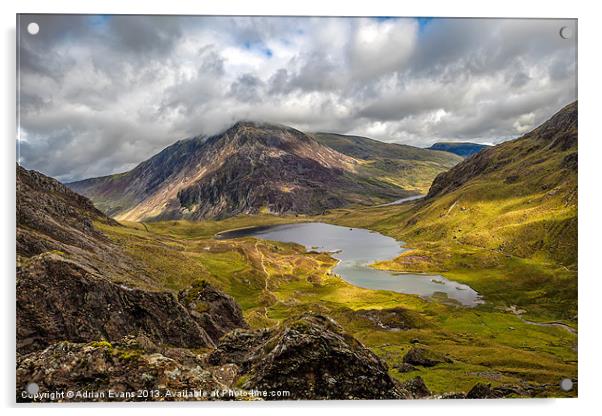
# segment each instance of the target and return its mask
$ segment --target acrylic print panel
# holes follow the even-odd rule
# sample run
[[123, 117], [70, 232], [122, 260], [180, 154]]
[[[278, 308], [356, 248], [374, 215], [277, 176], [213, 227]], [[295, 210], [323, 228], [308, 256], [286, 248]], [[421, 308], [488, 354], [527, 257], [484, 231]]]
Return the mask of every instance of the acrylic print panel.
[[486, 398], [577, 396], [577, 20], [568, 19], [502, 19], [66, 15], [18, 15], [18, 90], [16, 396], [18, 402]]

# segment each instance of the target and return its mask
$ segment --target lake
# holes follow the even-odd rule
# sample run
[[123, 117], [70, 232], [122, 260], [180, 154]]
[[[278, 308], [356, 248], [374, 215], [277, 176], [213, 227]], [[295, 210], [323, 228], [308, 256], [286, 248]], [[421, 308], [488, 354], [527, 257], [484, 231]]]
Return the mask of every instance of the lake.
[[378, 270], [368, 265], [380, 261], [393, 259], [406, 250], [401, 242], [376, 232], [360, 228], [343, 227], [324, 223], [314, 222], [266, 226], [226, 231], [218, 234], [217, 238], [224, 239], [251, 237], [282, 242], [298, 243], [313, 251], [328, 252], [339, 261], [333, 271], [346, 281], [358, 287], [380, 290], [386, 290], [425, 297], [431, 297], [435, 295], [457, 302], [465, 306], [475, 306], [483, 302], [479, 294], [467, 285], [447, 279], [440, 275], [415, 274]]

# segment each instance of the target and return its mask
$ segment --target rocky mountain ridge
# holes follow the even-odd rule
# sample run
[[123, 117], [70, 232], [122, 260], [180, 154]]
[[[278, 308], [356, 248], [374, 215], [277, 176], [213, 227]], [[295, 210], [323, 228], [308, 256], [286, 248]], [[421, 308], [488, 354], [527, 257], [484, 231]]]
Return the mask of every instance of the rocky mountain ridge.
[[[577, 167], [577, 101], [566, 106], [539, 127], [519, 138], [484, 150], [470, 157], [446, 172], [442, 173], [435, 178], [427, 196], [427, 199], [450, 192], [464, 185], [472, 179], [488, 174], [494, 174], [510, 167], [514, 172], [514, 176], [510, 171], [505, 180], [509, 182], [516, 182], [521, 179], [519, 170], [522, 168], [527, 169], [529, 163], [541, 164], [545, 162], [549, 153], [557, 150], [562, 152], [571, 151], [563, 160], [559, 167], [575, 171]], [[516, 159], [525, 158], [520, 164], [516, 164]]]
[[[222, 133], [209, 137], [198, 137], [177, 142], [128, 172], [121, 174], [69, 183], [70, 188], [92, 199], [103, 211], [119, 220], [140, 221], [180, 219], [222, 218], [239, 214], [256, 214], [262, 212], [281, 214], [319, 214], [329, 209], [356, 204], [366, 205], [393, 200], [413, 194], [411, 190], [387, 177], [387, 166], [381, 167], [377, 175], [366, 167], [367, 161], [336, 150], [318, 140], [318, 136], [304, 133], [289, 127], [256, 122], [238, 122]], [[457, 162], [452, 156], [420, 149], [411, 152], [407, 149], [400, 147], [410, 160], [426, 160], [437, 173]], [[406, 161], [399, 169], [407, 168], [410, 162]]]

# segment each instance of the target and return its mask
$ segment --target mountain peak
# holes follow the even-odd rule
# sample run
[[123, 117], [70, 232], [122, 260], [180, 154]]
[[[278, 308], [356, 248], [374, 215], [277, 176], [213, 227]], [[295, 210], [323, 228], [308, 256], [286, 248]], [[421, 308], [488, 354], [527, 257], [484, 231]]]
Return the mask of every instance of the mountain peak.
[[[103, 211], [123, 221], [220, 218], [241, 214], [255, 214], [262, 212], [277, 214], [318, 214], [330, 209], [353, 205], [371, 205], [405, 197], [412, 192], [389, 179], [390, 175], [406, 174], [415, 161], [426, 160], [433, 162], [438, 170], [456, 162], [456, 156], [405, 146], [385, 145], [368, 139], [354, 138], [351, 147], [360, 147], [368, 159], [364, 159], [355, 152], [349, 152], [348, 146], [327, 145], [311, 135], [287, 126], [251, 120], [239, 120], [223, 132], [206, 138], [187, 140], [167, 148], [123, 175], [86, 180], [68, 184], [71, 188], [93, 199]], [[367, 165], [374, 165], [375, 169], [367, 169]]]
[[242, 119], [237, 121], [232, 125], [226, 129], [226, 132], [240, 131], [245, 129], [270, 130], [278, 129], [279, 130], [294, 130], [293, 128], [285, 125], [273, 123], [269, 123], [264, 121], [253, 120], [247, 119]]

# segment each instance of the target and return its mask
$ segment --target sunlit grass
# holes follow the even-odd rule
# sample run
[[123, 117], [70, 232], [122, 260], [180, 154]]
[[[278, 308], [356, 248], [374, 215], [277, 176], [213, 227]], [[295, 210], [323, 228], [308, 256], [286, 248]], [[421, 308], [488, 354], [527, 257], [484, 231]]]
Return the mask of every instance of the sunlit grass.
[[[575, 335], [561, 328], [530, 325], [504, 310], [503, 306], [511, 302], [538, 305], [543, 295], [549, 295], [560, 276], [550, 274], [554, 267], [549, 261], [522, 259], [489, 250], [463, 245], [444, 248], [427, 242], [417, 244], [415, 266], [421, 263], [424, 270], [435, 268], [454, 280], [465, 282], [486, 295], [488, 303], [474, 309], [450, 306], [409, 295], [354, 287], [331, 273], [336, 261], [326, 254], [306, 253], [303, 246], [245, 238], [232, 240], [215, 240], [212, 236], [223, 230], [265, 224], [313, 220], [309, 218], [286, 218], [264, 215], [194, 223], [183, 221], [127, 225], [122, 227], [98, 226], [143, 265], [147, 274], [156, 278], [156, 286], [178, 291], [201, 279], [206, 280], [233, 296], [242, 307], [247, 320], [254, 327], [272, 326], [294, 314], [310, 310], [329, 314], [358, 339], [390, 364], [392, 375], [402, 381], [419, 374], [433, 392], [466, 391], [479, 381], [495, 384], [528, 382], [557, 384], [560, 378], [576, 376]], [[361, 212], [339, 211], [324, 220], [357, 226], [365, 226], [370, 222], [383, 232], [395, 222], [391, 217], [402, 215], [410, 208], [404, 206], [365, 210]], [[400, 362], [414, 340], [452, 358], [453, 363], [409, 373], [400, 373], [392, 367]], [[401, 308], [417, 316], [418, 327], [395, 332], [386, 330], [359, 318], [357, 310]], [[544, 321], [554, 315], [557, 305], [529, 308], [529, 319]], [[394, 269], [405, 267], [401, 259], [376, 266]], [[527, 273], [531, 274], [521, 286], [511, 282]], [[537, 282], [534, 288], [518, 295], [529, 283]], [[558, 299], [571, 295], [558, 288]], [[565, 271], [568, 280], [572, 273]], [[485, 263], [490, 267], [480, 269]]]

